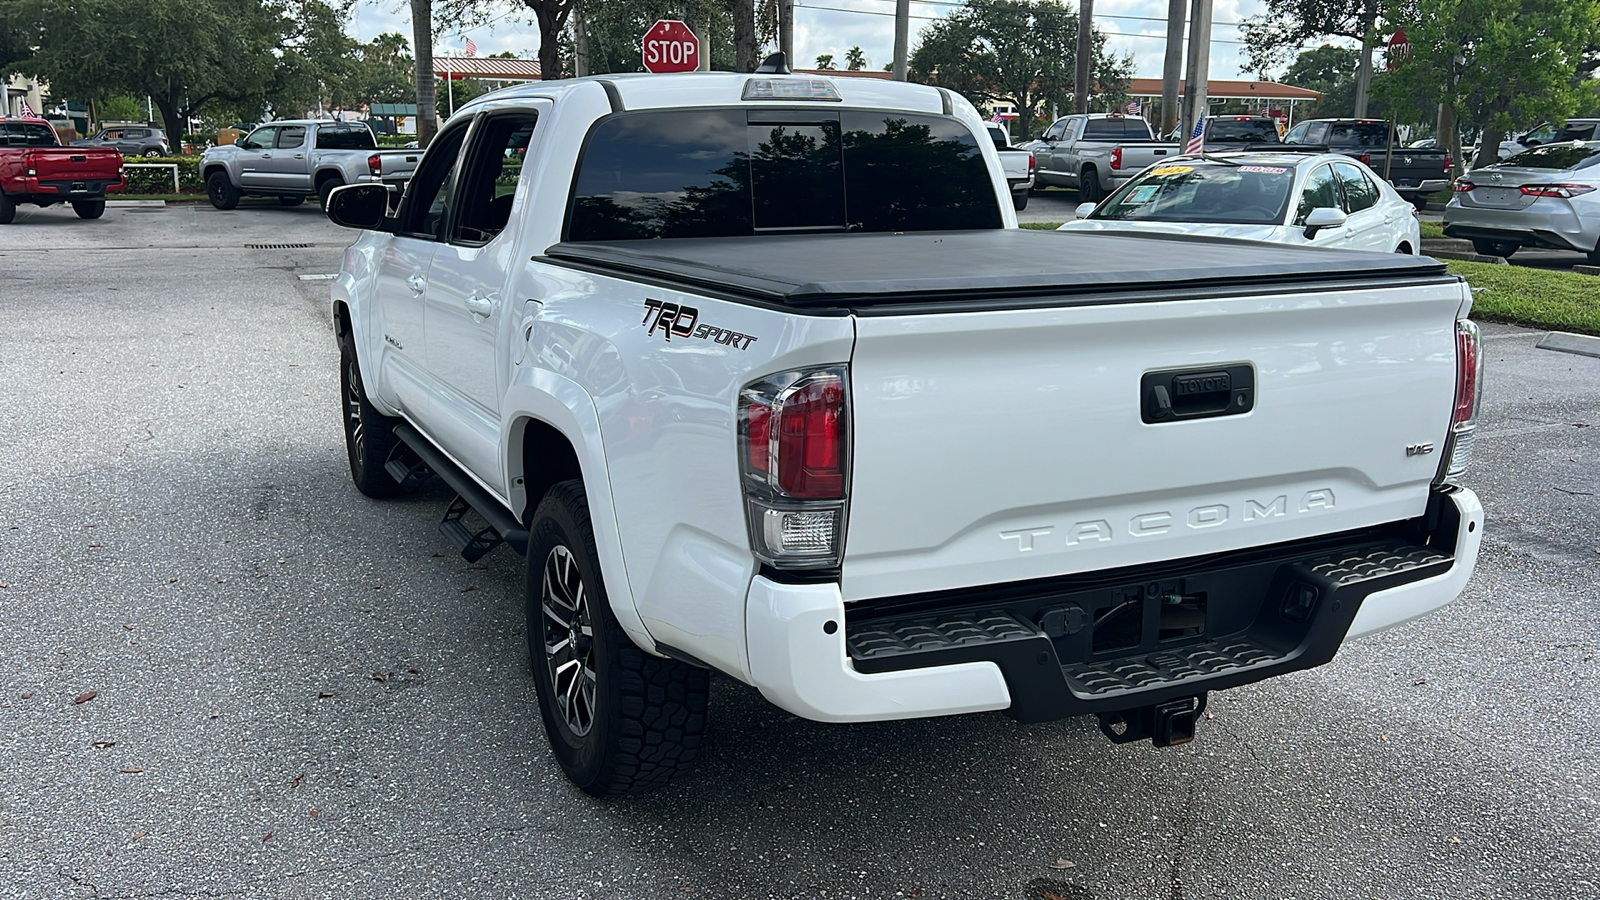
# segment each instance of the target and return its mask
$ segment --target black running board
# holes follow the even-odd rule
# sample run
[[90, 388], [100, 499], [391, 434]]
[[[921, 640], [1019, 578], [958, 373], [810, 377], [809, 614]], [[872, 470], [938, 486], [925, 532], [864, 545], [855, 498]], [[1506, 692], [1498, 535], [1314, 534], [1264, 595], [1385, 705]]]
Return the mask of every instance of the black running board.
[[[505, 507], [408, 423], [402, 423], [394, 429], [395, 435], [411, 449], [433, 473], [451, 487], [458, 495], [441, 523], [441, 530], [462, 552], [469, 561], [476, 561], [503, 541], [519, 554], [527, 554], [528, 533]], [[489, 528], [475, 533], [462, 523], [463, 503], [488, 522]]]

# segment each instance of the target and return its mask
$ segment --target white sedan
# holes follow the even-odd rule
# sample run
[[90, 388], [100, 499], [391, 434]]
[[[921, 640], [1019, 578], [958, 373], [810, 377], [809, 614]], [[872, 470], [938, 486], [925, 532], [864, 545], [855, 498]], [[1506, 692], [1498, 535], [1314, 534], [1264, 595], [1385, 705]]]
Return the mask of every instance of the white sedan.
[[1098, 204], [1083, 203], [1077, 209], [1078, 219], [1060, 226], [1062, 231], [1141, 231], [1215, 236], [1309, 246], [1420, 254], [1420, 230], [1413, 206], [1361, 162], [1343, 155], [1240, 151], [1175, 157], [1147, 168]]

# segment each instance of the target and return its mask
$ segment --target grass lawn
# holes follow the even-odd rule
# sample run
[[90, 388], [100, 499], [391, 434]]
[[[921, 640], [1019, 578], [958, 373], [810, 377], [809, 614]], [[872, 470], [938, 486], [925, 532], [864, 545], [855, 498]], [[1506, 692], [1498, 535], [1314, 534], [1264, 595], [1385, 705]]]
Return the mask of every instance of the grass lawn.
[[1058, 222], [1051, 223], [1019, 223], [1020, 228], [1036, 230], [1054, 230], [1060, 227], [1064, 223]]
[[1600, 277], [1511, 265], [1502, 265], [1450, 260], [1445, 262], [1449, 271], [1465, 278], [1476, 290], [1472, 315], [1474, 319], [1511, 323], [1539, 328], [1600, 335]]
[[1420, 232], [1420, 236], [1424, 239], [1441, 239], [1445, 237], [1442, 222], [1423, 221], [1419, 222]]

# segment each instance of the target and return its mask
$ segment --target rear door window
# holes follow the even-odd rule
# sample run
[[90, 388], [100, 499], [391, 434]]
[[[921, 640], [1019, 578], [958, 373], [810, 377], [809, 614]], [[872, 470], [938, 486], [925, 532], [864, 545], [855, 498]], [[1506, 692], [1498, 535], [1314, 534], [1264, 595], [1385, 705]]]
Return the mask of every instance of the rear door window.
[[1370, 208], [1376, 205], [1380, 198], [1379, 190], [1358, 167], [1352, 164], [1340, 162], [1333, 165], [1342, 186], [1347, 205], [1347, 212], [1353, 214]]
[[363, 124], [330, 125], [321, 125], [317, 130], [316, 149], [353, 150], [371, 150], [377, 147], [369, 129]]
[[1321, 165], [1314, 169], [1308, 176], [1302, 188], [1294, 224], [1302, 226], [1312, 210], [1320, 208], [1342, 209], [1342, 205], [1337, 180], [1330, 165]]
[[566, 230], [567, 240], [581, 241], [754, 235], [760, 233], [922, 231], [1001, 227], [999, 208], [977, 138], [957, 120], [938, 116], [853, 110], [734, 109], [644, 111], [612, 115], [591, 130], [576, 176]]
[[304, 143], [306, 130], [305, 126], [286, 126], [279, 129], [275, 146], [280, 149], [297, 149]]

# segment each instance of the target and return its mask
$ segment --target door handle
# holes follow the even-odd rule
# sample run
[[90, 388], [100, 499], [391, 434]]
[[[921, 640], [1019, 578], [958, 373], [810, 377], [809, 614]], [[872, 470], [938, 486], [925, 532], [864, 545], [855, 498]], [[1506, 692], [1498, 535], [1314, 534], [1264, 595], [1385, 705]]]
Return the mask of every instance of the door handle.
[[494, 304], [492, 300], [472, 295], [463, 302], [467, 309], [474, 315], [486, 318], [490, 316], [494, 309]]
[[407, 284], [414, 293], [421, 294], [426, 290], [426, 279], [420, 274], [410, 276], [407, 280]]
[[269, 153], [263, 153], [261, 157], [263, 159], [269, 159], [273, 156]]
[[304, 155], [301, 153], [296, 153], [294, 156], [295, 159], [303, 159]]

